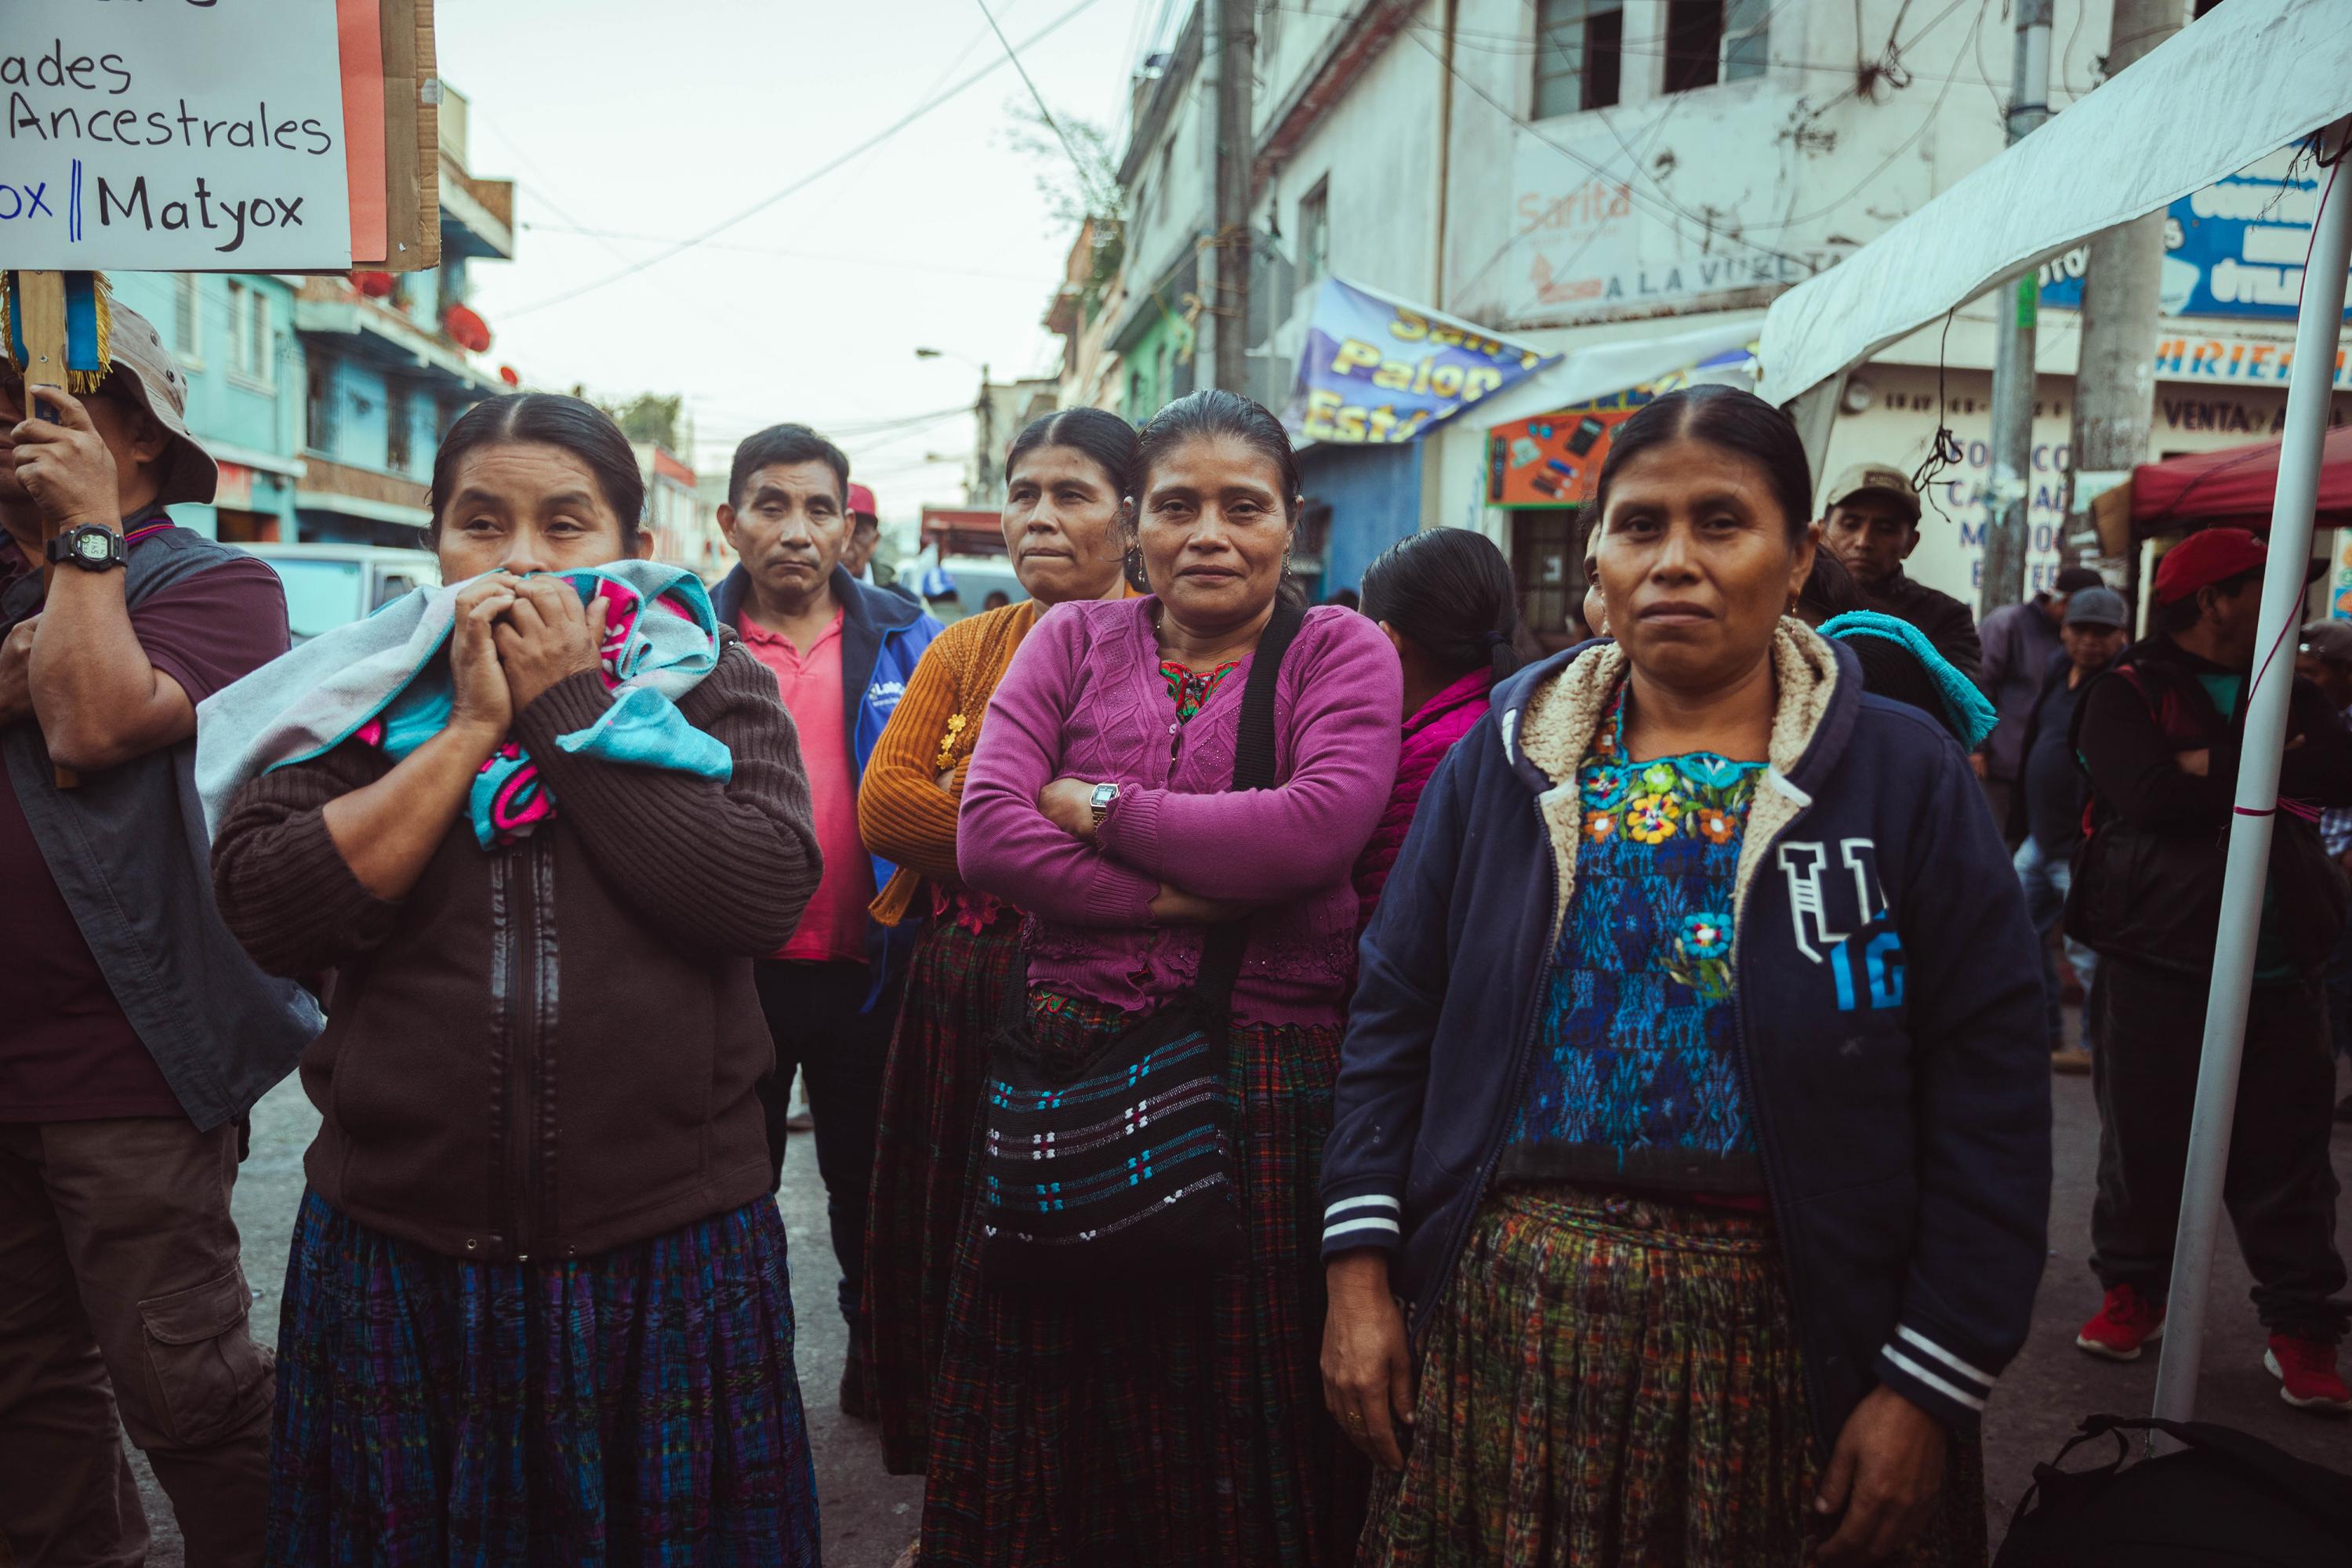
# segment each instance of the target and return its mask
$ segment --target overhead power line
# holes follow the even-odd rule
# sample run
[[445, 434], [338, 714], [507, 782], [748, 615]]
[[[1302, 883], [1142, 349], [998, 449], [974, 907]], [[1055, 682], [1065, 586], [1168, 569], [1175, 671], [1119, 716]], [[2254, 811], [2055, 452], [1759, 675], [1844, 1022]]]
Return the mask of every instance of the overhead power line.
[[[931, 97], [878, 132], [819, 166], [740, 211], [655, 255], [576, 288], [505, 312], [509, 321], [563, 303], [643, 272], [703, 243], [813, 184], [888, 140], [1002, 68], [1001, 61], [984, 66], [943, 92]], [[1080, 0], [1023, 43], [1022, 47], [1033, 47], [1081, 14], [1092, 8], [1099, 0]]]

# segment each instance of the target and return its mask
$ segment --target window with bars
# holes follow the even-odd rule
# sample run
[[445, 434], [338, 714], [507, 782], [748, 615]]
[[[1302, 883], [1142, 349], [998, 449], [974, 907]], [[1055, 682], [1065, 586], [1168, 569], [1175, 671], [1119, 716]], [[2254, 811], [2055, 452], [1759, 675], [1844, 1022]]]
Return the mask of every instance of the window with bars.
[[1297, 223], [1298, 235], [1296, 289], [1301, 294], [1312, 289], [1328, 273], [1329, 262], [1328, 181], [1326, 177], [1299, 200]]
[[306, 406], [306, 447], [312, 451], [331, 456], [336, 450], [337, 428], [334, 361], [315, 353], [308, 356], [308, 379]]
[[1763, 75], [1768, 63], [1769, 19], [1773, 0], [1668, 0], [1665, 20], [1665, 55], [1663, 87], [1668, 94]]
[[407, 386], [396, 381], [388, 380], [385, 388], [386, 437], [386, 468], [394, 472], [407, 472], [413, 460], [414, 395]]
[[1620, 100], [1623, 33], [1623, 0], [1537, 0], [1537, 38], [1534, 117], [1543, 120], [1614, 105]]
[[270, 300], [268, 295], [241, 280], [232, 279], [227, 283], [229, 356], [228, 363], [231, 374], [259, 386], [268, 386], [275, 380]]
[[199, 276], [194, 273], [183, 272], [174, 275], [173, 331], [173, 348], [175, 357], [187, 368], [201, 368], [202, 324], [202, 299]]
[[1582, 618], [1582, 602], [1587, 585], [1581, 555], [1583, 508], [1554, 510], [1519, 510], [1512, 514], [1512, 567], [1519, 590], [1523, 620], [1546, 650], [1557, 650], [1587, 635]]

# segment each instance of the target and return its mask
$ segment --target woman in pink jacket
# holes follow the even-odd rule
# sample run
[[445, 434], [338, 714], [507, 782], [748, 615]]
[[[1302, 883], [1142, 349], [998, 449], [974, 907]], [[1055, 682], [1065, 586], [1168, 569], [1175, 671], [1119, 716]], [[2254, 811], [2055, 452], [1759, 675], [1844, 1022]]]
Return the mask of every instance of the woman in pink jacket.
[[1386, 551], [1366, 571], [1362, 584], [1361, 613], [1377, 623], [1399, 653], [1403, 675], [1402, 751], [1393, 791], [1352, 876], [1360, 901], [1359, 929], [1368, 924], [1411, 825], [1423, 791], [1447, 752], [1488, 711], [1488, 694], [1496, 682], [1517, 670], [1536, 650], [1522, 623], [1514, 575], [1497, 547], [1482, 533], [1442, 526], [1409, 536]]
[[1352, 1560], [1366, 1474], [1322, 1405], [1316, 1329], [1325, 1311], [1315, 1228], [1317, 1180], [1355, 949], [1353, 864], [1394, 782], [1399, 661], [1370, 621], [1336, 605], [1309, 608], [1278, 662], [1272, 700], [1273, 787], [1233, 790], [1245, 695], [1282, 588], [1302, 499], [1289, 437], [1270, 413], [1226, 391], [1203, 391], [1165, 407], [1141, 431], [1129, 539], [1152, 593], [1123, 602], [1063, 603], [1041, 616], [994, 691], [968, 773], [956, 839], [963, 881], [1024, 909], [1029, 1033], [1038, 1054], [1083, 1061], [1194, 984], [1212, 925], [1249, 918], [1223, 1054], [1233, 1186], [1244, 1238], [1224, 1260], [1178, 1280], [1108, 1272], [1078, 1287], [1029, 1288], [982, 1270], [983, 1205], [968, 1211], [933, 1395], [921, 1560], [927, 1568], [1331, 1568]]

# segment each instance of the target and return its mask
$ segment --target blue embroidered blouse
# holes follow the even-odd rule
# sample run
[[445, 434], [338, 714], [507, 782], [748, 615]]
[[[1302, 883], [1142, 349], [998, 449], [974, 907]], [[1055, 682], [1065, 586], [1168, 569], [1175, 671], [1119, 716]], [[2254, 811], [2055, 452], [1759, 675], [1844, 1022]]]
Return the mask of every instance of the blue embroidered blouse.
[[1585, 1181], [1716, 1194], [1760, 1194], [1763, 1175], [1739, 1067], [1732, 995], [1733, 892], [1748, 805], [1763, 765], [1700, 752], [1636, 763], [1625, 754], [1622, 685], [1578, 773], [1583, 816], [1571, 900], [1556, 951], [1549, 993], [1528, 1087], [1498, 1172], [1504, 1179]]

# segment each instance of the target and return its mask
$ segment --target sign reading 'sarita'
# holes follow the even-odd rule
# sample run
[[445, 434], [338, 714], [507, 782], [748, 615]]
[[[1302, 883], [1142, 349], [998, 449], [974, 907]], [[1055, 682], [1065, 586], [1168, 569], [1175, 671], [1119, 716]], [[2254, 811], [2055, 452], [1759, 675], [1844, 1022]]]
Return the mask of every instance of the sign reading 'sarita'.
[[1558, 360], [1440, 313], [1406, 305], [1336, 279], [1327, 279], [1319, 289], [1285, 425], [1306, 440], [1344, 445], [1400, 444], [1412, 441], [1465, 407], [1522, 380]]

